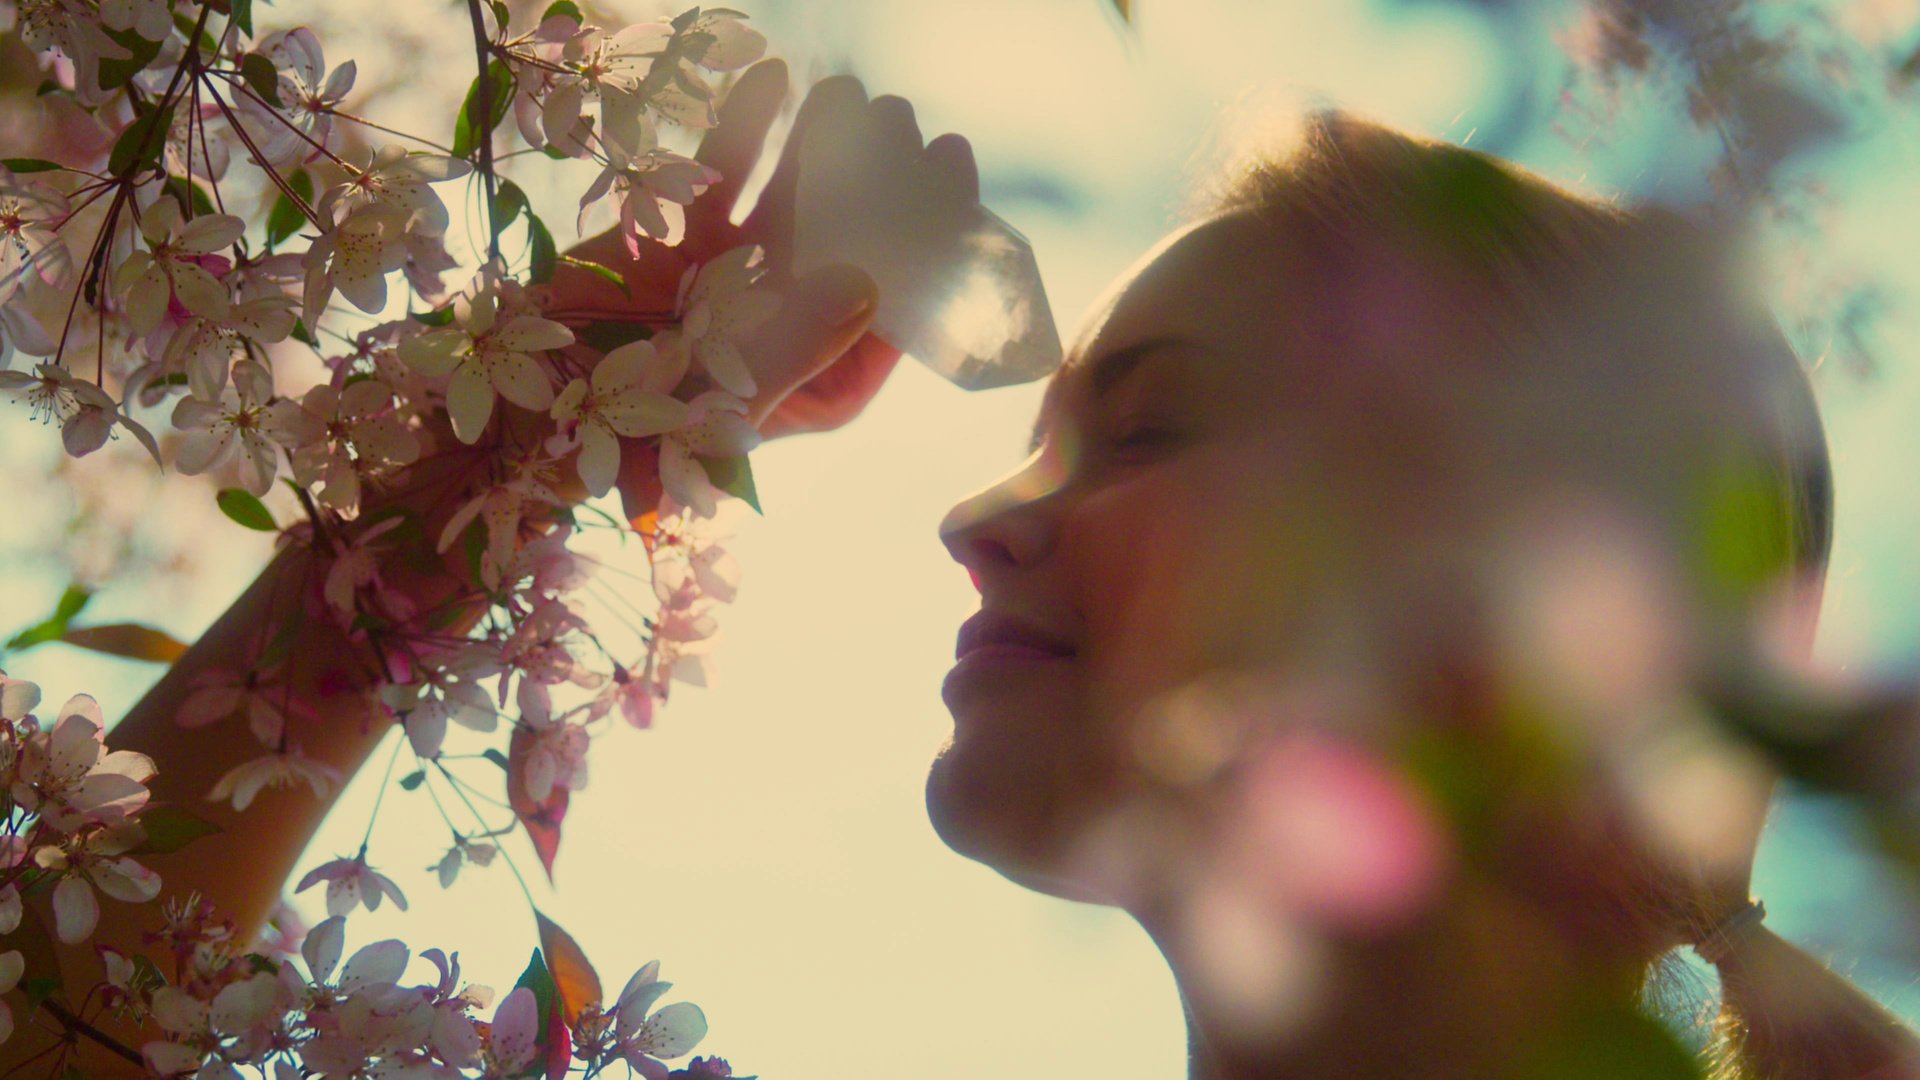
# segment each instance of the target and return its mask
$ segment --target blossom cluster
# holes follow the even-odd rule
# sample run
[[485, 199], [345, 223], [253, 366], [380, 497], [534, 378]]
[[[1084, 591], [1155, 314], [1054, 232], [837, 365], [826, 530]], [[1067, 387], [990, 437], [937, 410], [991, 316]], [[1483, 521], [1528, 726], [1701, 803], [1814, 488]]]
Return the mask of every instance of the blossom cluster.
[[[669, 126], [701, 132], [718, 124], [719, 79], [759, 59], [767, 44], [738, 11], [712, 7], [622, 28], [592, 25], [571, 0], [555, 0], [532, 28], [513, 28], [506, 4], [472, 5], [478, 71], [449, 146], [400, 133], [349, 110], [359, 74], [304, 27], [256, 34], [250, 0], [0, 0], [0, 22], [40, 55], [44, 89], [103, 135], [42, 157], [0, 161], [0, 388], [59, 431], [68, 454], [83, 458], [124, 434], [173, 471], [213, 478], [223, 512], [305, 554], [305, 589], [273, 611], [256, 648], [198, 673], [174, 721], [188, 728], [218, 724], [259, 749], [203, 793], [244, 811], [272, 787], [330, 794], [344, 778], [301, 748], [332, 697], [361, 703], [352, 723], [397, 723], [418, 766], [398, 782], [512, 810], [506, 820], [446, 820], [452, 844], [433, 870], [443, 885], [501, 855], [500, 838], [523, 829], [550, 874], [569, 795], [585, 786], [594, 736], [612, 724], [646, 728], [674, 682], [708, 684], [717, 608], [735, 597], [739, 572], [714, 533], [722, 499], [752, 496], [751, 337], [779, 308], [755, 245], [691, 253], [676, 294], [628, 322], [583, 325], [551, 319], [542, 306], [558, 264], [621, 282], [618, 270], [558, 254], [550, 230], [496, 165], [497, 126], [551, 159], [586, 163], [578, 227], [608, 217], [631, 255], [682, 240], [690, 207], [723, 176], [670, 146]], [[449, 960], [435, 988], [400, 988], [404, 946], [367, 946], [336, 973], [340, 917], [406, 895], [363, 850], [313, 867], [298, 888], [326, 887], [327, 922], [308, 949], [306, 971], [253, 969], [199, 909], [172, 911], [183, 975], [155, 990], [110, 959], [119, 1006], [155, 1019], [167, 1036], [144, 1050], [156, 1072], [302, 1059], [310, 1071], [355, 1071], [378, 1059], [404, 1075], [524, 1072], [525, 996], [506, 994], [491, 1026], [472, 1027]], [[38, 814], [7, 861], [51, 881], [61, 939], [84, 940], [100, 893], [152, 900], [160, 883], [135, 862], [146, 759], [100, 752], [98, 709], [78, 698], [41, 734], [21, 684], [7, 684], [8, 769], [39, 770], [12, 788], [16, 815]], [[588, 622], [596, 561], [574, 549], [594, 509], [579, 503], [620, 489], [629, 518], [606, 523], [644, 542], [650, 599], [628, 643]], [[663, 986], [647, 977], [632, 984], [575, 1045], [649, 1074], [699, 1037], [679, 1005], [648, 1013]], [[347, 643], [357, 674], [306, 668], [316, 627]], [[456, 229], [445, 185], [463, 182], [485, 193], [482, 228]], [[306, 519], [282, 525], [261, 499], [282, 483], [295, 491]], [[484, 758], [503, 770], [505, 799], [460, 770]], [[502, 741], [480, 753], [448, 753], [452, 730]], [[478, 233], [486, 250], [463, 251], [459, 237]], [[502, 253], [515, 229], [525, 240], [519, 256]]]
[[[327, 918], [305, 935], [296, 958], [248, 946], [206, 901], [192, 895], [168, 900], [147, 954], [100, 945], [101, 975], [90, 991], [63, 995], [82, 1004], [53, 1014], [71, 1033], [102, 1040], [100, 1018], [143, 1033], [137, 1051], [152, 1076], [236, 1080], [241, 1076], [374, 1075], [440, 1080], [517, 1077], [577, 1059], [592, 1074], [619, 1060], [651, 1080], [672, 1076], [664, 1061], [689, 1054], [708, 1031], [703, 1011], [685, 1001], [655, 1008], [672, 984], [660, 981], [657, 962], [641, 967], [611, 1004], [599, 1003], [597, 976], [568, 936], [542, 917], [543, 949], [565, 951], [567, 970], [556, 978], [541, 953], [483, 1023], [477, 1014], [495, 1002], [492, 989], [463, 982], [458, 955], [431, 948], [418, 954], [435, 972], [425, 984], [405, 984], [412, 952], [398, 939], [367, 943], [345, 958], [346, 911], [357, 905], [363, 880], [399, 893], [380, 875], [324, 867], [309, 878], [330, 877]], [[193, 818], [147, 805], [154, 761], [138, 752], [105, 750], [101, 709], [91, 696], [76, 695], [46, 724], [37, 717], [39, 686], [0, 674], [0, 791], [7, 813], [0, 905], [0, 935], [13, 934], [28, 916], [22, 894], [49, 894], [57, 940], [72, 946], [93, 938], [100, 912], [96, 890], [120, 902], [147, 903], [159, 897], [161, 879], [132, 856], [174, 850], [213, 828]], [[48, 987], [30, 995], [31, 1009], [40, 1007], [77, 973], [29, 970], [21, 949], [0, 951], [0, 995], [26, 982]], [[731, 1077], [721, 1059], [695, 1059], [677, 1076]], [[12, 1037], [16, 1022], [10, 1004], [0, 999], [0, 1044]]]
[[[306, 694], [294, 694], [298, 628], [331, 622], [368, 658], [367, 712], [399, 722], [422, 767], [402, 782], [464, 786], [443, 752], [450, 726], [510, 737], [501, 761], [514, 821], [451, 823], [452, 847], [435, 869], [450, 884], [462, 865], [490, 863], [500, 834], [523, 824], [549, 870], [568, 793], [586, 785], [592, 732], [614, 716], [644, 728], [674, 681], [707, 684], [716, 606], [732, 599], [739, 574], [707, 524], [728, 494], [751, 496], [748, 339], [777, 310], [757, 247], [739, 246], [691, 263], [662, 318], [618, 325], [620, 340], [588, 342], [541, 310], [542, 286], [557, 260], [547, 228], [494, 166], [492, 128], [510, 114], [528, 147], [600, 167], [580, 201], [582, 214], [609, 203], [628, 251], [680, 239], [686, 209], [721, 175], [663, 146], [663, 124], [701, 131], [717, 124], [715, 75], [744, 68], [767, 46], [739, 12], [715, 7], [622, 28], [591, 26], [569, 0], [554, 2], [531, 30], [513, 31], [504, 4], [477, 10], [482, 62], [450, 153], [349, 138], [379, 127], [345, 109], [358, 77], [353, 61], [330, 66], [319, 38], [304, 27], [254, 36], [250, 3], [30, 1], [14, 6], [20, 37], [43, 55], [49, 84], [117, 136], [87, 160], [8, 159], [0, 171], [0, 382], [83, 456], [124, 431], [177, 472], [216, 476], [228, 515], [313, 551], [323, 572], [253, 653], [200, 676], [176, 718], [185, 727], [228, 722], [263, 748], [206, 793], [241, 810], [273, 786], [329, 793], [342, 777], [302, 752], [302, 733], [319, 718]], [[654, 603], [630, 648], [589, 626], [580, 596], [595, 566], [569, 546], [583, 528], [573, 503], [619, 487], [646, 548]], [[467, 285], [449, 289], [451, 216], [439, 186], [466, 178], [489, 191], [488, 251]], [[282, 480], [298, 491], [309, 520], [281, 530], [259, 499]], [[398, 281], [412, 311], [347, 333], [332, 327], [344, 307], [384, 317]], [[449, 567], [435, 587], [394, 578], [424, 554]], [[299, 345], [319, 358], [323, 377], [304, 388], [289, 385]], [[499, 255], [500, 236], [520, 221], [529, 241], [524, 265]], [[254, 221], [233, 212], [251, 190], [269, 211]], [[405, 901], [397, 886], [352, 895]]]

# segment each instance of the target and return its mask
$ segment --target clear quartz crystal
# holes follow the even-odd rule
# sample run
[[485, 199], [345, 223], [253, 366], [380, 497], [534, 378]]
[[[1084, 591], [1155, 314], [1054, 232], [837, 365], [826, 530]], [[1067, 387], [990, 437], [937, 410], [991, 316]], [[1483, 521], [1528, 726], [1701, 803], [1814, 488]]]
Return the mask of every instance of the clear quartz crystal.
[[910, 168], [885, 168], [877, 148], [845, 134], [802, 139], [796, 197], [794, 272], [799, 275], [837, 262], [855, 265], [873, 277], [880, 297], [872, 332], [964, 389], [977, 390], [1035, 381], [1051, 374], [1062, 362], [1061, 342], [1030, 245], [1020, 233], [976, 201], [957, 198], [929, 176]]

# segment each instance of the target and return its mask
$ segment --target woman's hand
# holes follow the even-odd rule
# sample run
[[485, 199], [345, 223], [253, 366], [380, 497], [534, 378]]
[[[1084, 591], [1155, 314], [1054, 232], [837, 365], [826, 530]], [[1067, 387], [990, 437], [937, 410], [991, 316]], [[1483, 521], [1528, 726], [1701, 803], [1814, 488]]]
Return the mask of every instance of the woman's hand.
[[732, 219], [743, 183], [759, 161], [768, 131], [787, 100], [788, 78], [784, 63], [769, 59], [750, 68], [731, 91], [696, 157], [724, 177], [687, 208], [684, 239], [672, 248], [642, 236], [638, 258], [630, 254], [616, 229], [582, 242], [568, 254], [616, 269], [627, 279], [629, 295], [591, 272], [563, 264], [556, 269], [548, 315], [566, 321], [661, 318], [671, 306], [683, 271], [742, 244], [759, 244], [767, 251], [768, 286], [785, 298], [782, 310], [758, 334], [749, 355], [760, 393], [749, 404], [749, 415], [765, 438], [837, 428], [862, 412], [898, 361], [898, 351], [867, 332], [877, 299], [871, 278], [851, 266], [828, 267], [795, 281], [791, 274], [798, 150], [803, 134], [821, 125], [860, 135], [889, 149], [877, 168], [911, 170], [936, 179], [942, 197], [978, 198], [977, 176], [969, 144], [957, 135], [945, 135], [923, 146], [911, 105], [896, 96], [869, 100], [859, 80], [844, 75], [817, 83], [800, 108], [773, 176], [749, 215], [737, 225]]

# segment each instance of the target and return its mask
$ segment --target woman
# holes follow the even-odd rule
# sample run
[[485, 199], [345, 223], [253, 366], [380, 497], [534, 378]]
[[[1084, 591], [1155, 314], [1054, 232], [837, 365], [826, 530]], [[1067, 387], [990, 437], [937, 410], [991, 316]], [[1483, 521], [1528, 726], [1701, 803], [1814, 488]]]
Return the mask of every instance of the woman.
[[1126, 907], [1168, 957], [1187, 1004], [1195, 1077], [1664, 1075], [1683, 1064], [1635, 1011], [1651, 964], [1692, 942], [1723, 976], [1727, 1075], [1816, 1077], [1916, 1075], [1920, 1055], [1898, 1022], [1757, 923], [1746, 889], [1769, 779], [1701, 713], [1704, 680], [1750, 659], [1764, 626], [1807, 649], [1830, 535], [1825, 442], [1804, 373], [1723, 255], [1681, 221], [1593, 205], [1474, 153], [1322, 114], [1286, 152], [1229, 172], [1230, 186], [1200, 220], [1168, 238], [1110, 292], [1042, 405], [1034, 456], [1014, 475], [954, 508], [941, 534], [983, 595], [944, 689], [956, 731], [927, 785], [930, 814], [949, 845], [1036, 889]]
[[[941, 535], [983, 594], [944, 689], [956, 731], [928, 781], [928, 808], [947, 843], [1033, 888], [1124, 905], [1157, 940], [1181, 980], [1198, 1078], [1647, 1075], [1676, 1052], [1635, 1008], [1648, 966], [1674, 945], [1697, 941], [1721, 961], [1740, 1066], [1759, 1076], [1909, 1075], [1920, 1058], [1892, 1018], [1752, 920], [1745, 880], [1766, 794], [1763, 780], [1722, 785], [1748, 802], [1708, 808], [1714, 829], [1657, 829], [1659, 804], [1630, 797], [1665, 736], [1711, 734], [1685, 707], [1694, 676], [1745, 648], [1775, 587], [1795, 581], [1810, 612], [1826, 547], [1825, 455], [1804, 378], [1762, 319], [1722, 286], [1729, 274], [1668, 222], [1645, 222], [1573, 199], [1486, 159], [1331, 116], [1314, 122], [1299, 154], [1269, 161], [1123, 279], [1047, 395], [1032, 459], [1008, 480], [956, 507]], [[867, 335], [873, 284], [842, 267], [789, 284], [786, 308], [762, 341], [752, 417], [766, 435], [826, 429], [858, 415], [898, 357]], [[169, 720], [199, 673], [258, 637], [279, 589], [297, 588], [316, 556], [287, 552], [118, 729], [115, 744], [162, 760], [154, 797], [196, 801], [243, 750], [215, 733], [174, 729]], [[248, 814], [216, 813], [224, 837], [150, 860], [173, 889], [196, 885], [247, 932], [260, 925], [325, 807], [301, 794], [268, 791]], [[742, 227], [727, 221], [734, 188], [701, 200], [681, 249], [650, 248], [628, 261], [608, 237], [582, 254], [623, 269], [634, 295], [570, 268], [556, 278], [548, 314], [580, 323], [661, 307], [685, 264], [751, 239], [779, 248], [791, 232], [792, 158]], [[967, 144], [950, 136], [923, 147], [909, 107], [838, 78], [815, 88], [798, 123], [867, 126], [946, 194], [977, 198]], [[738, 84], [702, 157], [728, 177], [746, 176], [785, 94], [785, 69], [763, 63]], [[343, 665], [291, 688], [335, 715], [307, 756], [346, 771], [357, 768], [380, 738]], [[1556, 621], [1600, 575], [1615, 619], [1596, 648]], [[1714, 513], [1777, 543], [1725, 552], [1701, 507]], [[96, 944], [138, 941], [137, 912], [107, 907]], [[302, 656], [351, 656], [353, 645], [322, 626], [297, 643]], [[635, 508], [654, 503], [641, 461], [621, 490]]]

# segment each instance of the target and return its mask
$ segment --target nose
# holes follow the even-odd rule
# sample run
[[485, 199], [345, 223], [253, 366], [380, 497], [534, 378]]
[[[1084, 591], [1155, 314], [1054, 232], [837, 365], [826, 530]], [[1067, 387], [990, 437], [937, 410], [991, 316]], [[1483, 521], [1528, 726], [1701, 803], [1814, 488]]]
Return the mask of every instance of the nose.
[[995, 575], [1034, 564], [1044, 558], [1052, 545], [1055, 526], [1052, 505], [1062, 485], [1064, 471], [1046, 450], [1038, 451], [1006, 478], [956, 504], [939, 524], [939, 537], [954, 559], [967, 569], [977, 588], [984, 590]]

